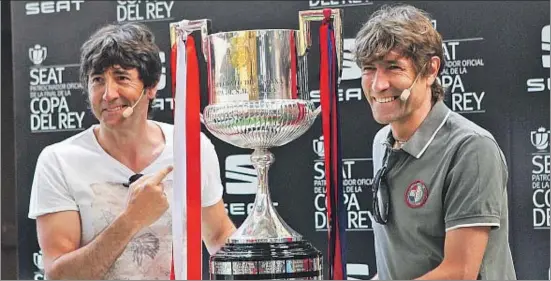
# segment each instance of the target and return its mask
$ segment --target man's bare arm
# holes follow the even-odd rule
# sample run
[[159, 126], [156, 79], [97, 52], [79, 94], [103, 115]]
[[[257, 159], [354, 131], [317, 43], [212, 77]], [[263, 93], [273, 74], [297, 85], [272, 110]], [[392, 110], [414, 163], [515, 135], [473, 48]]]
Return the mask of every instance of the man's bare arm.
[[118, 217], [90, 243], [84, 247], [80, 247], [81, 233], [80, 220], [78, 212], [74, 211], [68, 211], [49, 214], [37, 218], [37, 222], [38, 240], [43, 253], [46, 278], [51, 279], [103, 279], [104, 275], [124, 250], [130, 240], [138, 230], [135, 223], [130, 222], [123, 214]]
[[211, 206], [202, 208], [202, 232], [203, 240], [207, 249], [211, 255], [216, 253], [225, 243], [226, 241], [236, 229], [233, 223], [226, 213], [223, 200], [222, 200]]
[[446, 279], [457, 280], [475, 280], [477, 279], [488, 241], [490, 227], [466, 227], [448, 231], [445, 238], [444, 254], [444, 258], [441, 264], [431, 271], [415, 280], [442, 280]]

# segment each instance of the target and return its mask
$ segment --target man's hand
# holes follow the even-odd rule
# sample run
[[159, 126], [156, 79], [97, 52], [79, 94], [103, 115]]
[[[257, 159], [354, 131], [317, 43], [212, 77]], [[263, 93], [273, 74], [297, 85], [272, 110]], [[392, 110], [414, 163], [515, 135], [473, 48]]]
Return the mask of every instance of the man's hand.
[[81, 231], [80, 218], [78, 212], [73, 211], [67, 212], [61, 212], [40, 216], [37, 220], [37, 227], [39, 244], [44, 253], [45, 269], [48, 279], [101, 279], [124, 250], [131, 239], [141, 228], [151, 225], [165, 213], [169, 205], [161, 181], [173, 170], [170, 166], [153, 175], [143, 176], [130, 186], [126, 208], [114, 221], [91, 242], [84, 247], [80, 247]]
[[152, 224], [156, 221], [166, 212], [169, 207], [169, 203], [164, 191], [164, 187], [162, 183], [163, 179], [173, 170], [173, 166], [169, 166], [153, 175], [145, 175], [130, 185], [127, 200], [127, 206], [123, 213], [123, 214], [130, 222], [135, 223], [139, 229], [146, 227]]

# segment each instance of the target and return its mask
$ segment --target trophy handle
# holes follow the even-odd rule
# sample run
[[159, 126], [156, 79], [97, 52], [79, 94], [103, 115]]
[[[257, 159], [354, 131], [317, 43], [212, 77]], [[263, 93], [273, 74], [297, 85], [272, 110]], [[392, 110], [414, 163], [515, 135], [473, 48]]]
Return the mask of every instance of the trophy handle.
[[[299, 21], [298, 44], [298, 54], [305, 60], [306, 55], [312, 44], [311, 40], [310, 21], [321, 21], [325, 18], [324, 14], [324, 10], [306, 10], [304, 11], [299, 11]], [[337, 73], [341, 73], [342, 69], [343, 53], [342, 23], [342, 9], [324, 9], [326, 10], [330, 10], [332, 19], [333, 19], [335, 37], [337, 61]], [[313, 116], [317, 117], [321, 111], [321, 104], [313, 111]]]
[[211, 19], [200, 19], [198, 20], [184, 20], [174, 23], [170, 23], [170, 38], [172, 43], [176, 42], [176, 39], [185, 40], [188, 35], [195, 31], [200, 30], [201, 32], [201, 41], [203, 57], [207, 60], [207, 49], [208, 45], [207, 38], [211, 31]]
[[[169, 28], [170, 32], [170, 36], [171, 46], [175, 46], [177, 40], [186, 40], [187, 36], [193, 32], [199, 30], [201, 31], [201, 44], [203, 56], [206, 62], [207, 61], [208, 49], [208, 42], [207, 37], [211, 32], [211, 19], [200, 19], [198, 20], [183, 20], [178, 22], [170, 23]], [[205, 124], [203, 115], [204, 114], [200, 113], [200, 119], [201, 123]]]
[[[323, 10], [307, 10], [305, 11], [299, 11], [299, 21], [298, 44], [298, 54], [303, 57], [308, 51], [312, 44], [311, 40], [310, 21], [322, 21], [324, 18]], [[343, 54], [342, 24], [342, 9], [326, 9], [331, 11], [331, 16], [335, 29], [335, 36], [336, 44], [338, 73], [340, 73], [342, 68]]]

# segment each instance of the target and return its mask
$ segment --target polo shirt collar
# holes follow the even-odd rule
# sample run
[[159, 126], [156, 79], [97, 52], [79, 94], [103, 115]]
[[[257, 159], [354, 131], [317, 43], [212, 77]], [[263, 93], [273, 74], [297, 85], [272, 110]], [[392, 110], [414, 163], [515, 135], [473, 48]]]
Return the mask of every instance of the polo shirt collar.
[[[448, 118], [451, 112], [451, 110], [447, 107], [443, 101], [437, 101], [425, 119], [411, 137], [402, 147], [403, 150], [416, 158], [420, 158], [426, 150]], [[390, 129], [387, 138], [382, 142], [389, 147], [395, 142]]]

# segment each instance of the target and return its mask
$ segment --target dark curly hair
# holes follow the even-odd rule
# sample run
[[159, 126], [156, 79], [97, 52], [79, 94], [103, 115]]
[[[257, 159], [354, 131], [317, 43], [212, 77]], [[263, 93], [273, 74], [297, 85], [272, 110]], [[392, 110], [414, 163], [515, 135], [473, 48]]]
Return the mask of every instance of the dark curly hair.
[[[154, 36], [149, 28], [142, 24], [138, 23], [125, 23], [123, 24], [110, 24], [103, 27], [94, 32], [88, 40], [81, 46], [80, 69], [80, 80], [84, 89], [88, 90], [88, 78], [91, 73], [101, 73], [111, 66], [118, 65], [125, 69], [136, 68], [145, 88], [152, 88], [159, 82], [162, 70], [161, 60], [159, 56], [160, 48], [156, 45]], [[151, 112], [153, 100], [150, 100], [148, 111]]]

